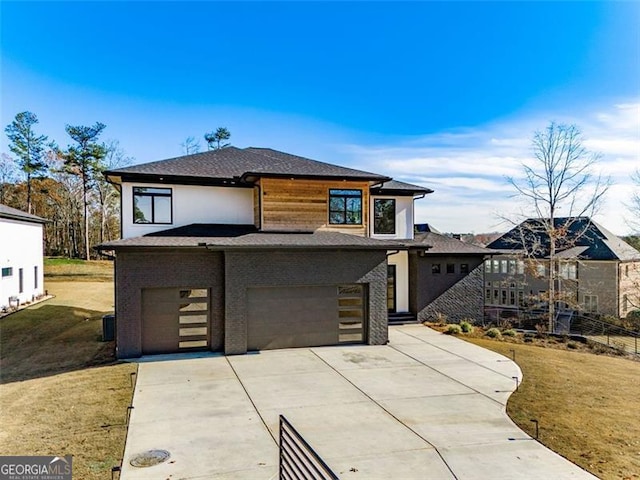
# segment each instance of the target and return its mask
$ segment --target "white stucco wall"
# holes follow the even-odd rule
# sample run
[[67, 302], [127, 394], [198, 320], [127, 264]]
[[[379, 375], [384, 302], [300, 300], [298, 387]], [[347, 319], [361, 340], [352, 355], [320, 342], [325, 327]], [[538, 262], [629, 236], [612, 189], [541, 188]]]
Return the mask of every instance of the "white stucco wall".
[[[253, 190], [248, 188], [218, 187], [156, 184], [122, 183], [122, 238], [135, 237], [159, 231], [196, 223], [247, 224], [253, 224], [254, 220], [253, 211]], [[172, 210], [173, 224], [133, 224], [133, 190], [134, 186], [143, 187], [172, 188]]]
[[[0, 308], [8, 306], [9, 297], [16, 296], [20, 299], [20, 303], [33, 300], [33, 298], [40, 295], [44, 292], [43, 257], [43, 224], [24, 222], [0, 218], [0, 268], [12, 267], [13, 271], [11, 276], [5, 277], [0, 276]], [[23, 273], [23, 291], [19, 293], [19, 282], [20, 268]], [[37, 266], [37, 283], [35, 268]]]
[[[413, 197], [401, 196], [394, 197], [388, 196], [371, 196], [369, 209], [370, 213], [371, 237], [385, 239], [414, 239], [414, 202]], [[395, 199], [396, 203], [396, 230], [395, 234], [374, 234], [374, 201], [376, 198], [389, 199]]]
[[408, 251], [400, 251], [400, 252], [393, 254], [388, 257], [388, 265], [396, 265], [396, 312], [409, 312], [409, 272]]

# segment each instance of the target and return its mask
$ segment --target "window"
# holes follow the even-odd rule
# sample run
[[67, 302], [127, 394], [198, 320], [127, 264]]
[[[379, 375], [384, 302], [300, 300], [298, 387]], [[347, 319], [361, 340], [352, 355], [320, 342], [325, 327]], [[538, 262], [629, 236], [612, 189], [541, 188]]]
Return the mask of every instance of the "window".
[[491, 289], [486, 289], [485, 296], [485, 301], [486, 303], [490, 303], [491, 301]]
[[23, 293], [24, 289], [24, 281], [23, 268], [19, 268], [18, 274], [19, 276], [19, 293]]
[[516, 264], [517, 274], [524, 274], [524, 261], [520, 260], [518, 260]]
[[598, 297], [595, 295], [584, 295], [584, 310], [588, 312], [597, 312], [598, 310]]
[[539, 264], [537, 264], [536, 267], [536, 275], [539, 277], [544, 277], [546, 274], [546, 270], [545, 265]]
[[493, 291], [493, 295], [494, 303], [496, 304], [498, 303], [499, 295], [499, 291], [498, 289], [494, 289]]
[[467, 264], [460, 264], [460, 273], [463, 274], [468, 274], [469, 272], [469, 265]]
[[38, 267], [36, 266], [34, 266], [34, 289], [37, 289], [38, 287]]
[[516, 261], [514, 260], [509, 260], [508, 263], [508, 273], [511, 274], [515, 274], [516, 272]]
[[484, 263], [484, 267], [485, 273], [491, 273], [491, 260], [485, 260]]
[[395, 234], [396, 227], [395, 226], [395, 221], [396, 203], [395, 199], [374, 199], [374, 234]]
[[432, 274], [440, 274], [441, 272], [441, 265], [439, 264], [432, 264], [431, 267]]
[[490, 281], [486, 281], [485, 284], [487, 287], [491, 287], [492, 286], [492, 282]]
[[625, 277], [628, 277], [629, 275], [629, 266], [627, 265], [625, 265]]
[[493, 273], [499, 273], [499, 260], [493, 260], [492, 262], [493, 266], [492, 269]]
[[13, 275], [13, 271], [12, 267], [6, 267], [1, 269], [1, 275], [4, 279], [4, 277], [9, 277]]
[[524, 307], [524, 291], [520, 290], [519, 292], [518, 290], [518, 305], [522, 307], [523, 305]]
[[340, 225], [362, 225], [362, 190], [329, 190], [329, 223]]
[[628, 296], [629, 295], [625, 294], [623, 296], [623, 303], [622, 308], [625, 313], [628, 309]]
[[500, 263], [500, 272], [503, 273], [508, 273], [507, 268], [508, 263], [507, 260], [501, 260]]
[[447, 263], [446, 266], [446, 273], [449, 274], [454, 274], [455, 272], [455, 264], [449, 263]]
[[133, 187], [133, 193], [134, 223], [141, 224], [172, 224], [172, 190], [169, 188]]
[[577, 276], [576, 264], [562, 263], [559, 267], [559, 277], [566, 279], [571, 279], [576, 280]]
[[516, 292], [513, 290], [511, 290], [509, 294], [509, 304], [511, 305], [515, 305], [516, 303]]
[[507, 303], [507, 290], [501, 290], [501, 304], [506, 305]]

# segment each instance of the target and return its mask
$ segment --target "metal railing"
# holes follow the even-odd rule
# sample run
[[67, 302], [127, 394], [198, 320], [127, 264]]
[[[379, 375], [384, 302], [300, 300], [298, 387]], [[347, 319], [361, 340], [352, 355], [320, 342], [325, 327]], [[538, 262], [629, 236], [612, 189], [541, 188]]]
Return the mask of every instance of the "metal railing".
[[598, 320], [579, 315], [575, 317], [571, 323], [570, 333], [580, 335], [587, 338], [592, 341], [606, 345], [629, 353], [640, 354], [640, 340], [640, 333]]
[[340, 480], [313, 449], [287, 420], [283, 415], [279, 415], [279, 441], [280, 445], [279, 462], [279, 480], [299, 479], [304, 480]]

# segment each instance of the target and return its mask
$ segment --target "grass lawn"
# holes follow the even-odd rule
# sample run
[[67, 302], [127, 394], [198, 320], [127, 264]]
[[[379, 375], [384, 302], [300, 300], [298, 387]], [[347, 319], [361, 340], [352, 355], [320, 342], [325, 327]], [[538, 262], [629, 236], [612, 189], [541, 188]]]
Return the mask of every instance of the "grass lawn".
[[530, 419], [538, 419], [540, 427], [540, 442], [602, 479], [640, 479], [640, 362], [625, 358], [523, 344], [518, 344], [481, 338], [458, 336], [475, 344], [511, 357], [511, 350], [515, 350], [516, 360], [523, 372], [524, 380], [518, 391], [511, 396], [507, 407], [508, 415], [524, 430], [533, 436], [535, 428]]
[[101, 343], [102, 315], [113, 311], [112, 263], [108, 262], [79, 262], [54, 259], [45, 261], [45, 288], [56, 297], [6, 317], [0, 320], [0, 395], [0, 455], [74, 455], [74, 477], [88, 480], [110, 478], [111, 467], [119, 464], [126, 436], [125, 415], [131, 400], [130, 374], [136, 370], [135, 364], [115, 362], [113, 342]]

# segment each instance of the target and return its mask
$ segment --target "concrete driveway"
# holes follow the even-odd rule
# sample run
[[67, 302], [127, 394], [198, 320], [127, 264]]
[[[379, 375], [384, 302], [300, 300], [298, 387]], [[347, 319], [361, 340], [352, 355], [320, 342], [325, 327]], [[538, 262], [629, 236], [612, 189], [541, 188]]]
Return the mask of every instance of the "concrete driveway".
[[[388, 346], [348, 346], [274, 350], [240, 356], [170, 356], [141, 359], [122, 469], [121, 479], [277, 479], [279, 413], [285, 416], [341, 479], [592, 479], [596, 478], [539, 444], [516, 427], [505, 414], [505, 404], [522, 372], [512, 361], [487, 350], [418, 325], [391, 327]], [[172, 454], [167, 462], [151, 467], [134, 467], [129, 464], [134, 455], [152, 449], [164, 449]]]

